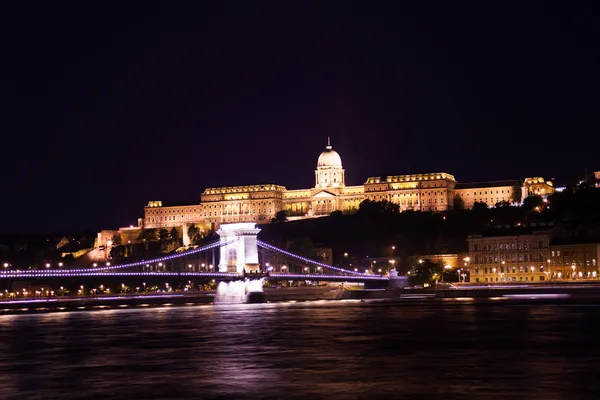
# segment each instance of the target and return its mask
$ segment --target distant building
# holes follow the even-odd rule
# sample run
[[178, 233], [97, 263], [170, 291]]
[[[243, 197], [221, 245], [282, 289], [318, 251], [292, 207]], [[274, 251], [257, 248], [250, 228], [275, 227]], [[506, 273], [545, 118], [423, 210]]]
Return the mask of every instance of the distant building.
[[600, 187], [600, 171], [595, 171], [594, 173], [595, 183], [595, 187]]
[[541, 177], [535, 177], [533, 178], [525, 178], [524, 184], [528, 191], [528, 195], [536, 195], [541, 197], [546, 198], [550, 195], [555, 191], [552, 181], [546, 181]]
[[454, 269], [461, 265], [462, 261], [458, 259], [460, 258], [458, 254], [435, 254], [431, 255], [424, 255], [420, 256], [420, 259], [431, 262], [436, 263], [441, 263], [445, 266], [447, 266], [452, 269]]
[[[541, 223], [536, 225], [496, 229], [477, 235], [468, 236], [469, 248], [469, 266], [471, 274], [471, 282], [487, 283], [506, 282], [536, 282], [553, 281], [596, 280], [600, 277], [598, 273], [598, 263], [600, 259], [600, 238], [591, 230], [585, 232], [579, 227], [575, 229], [558, 225]], [[571, 236], [575, 232], [584, 233], [578, 236]]]
[[550, 247], [550, 256], [547, 263], [551, 266], [550, 272], [552, 280], [563, 280], [594, 279], [598, 278], [598, 263], [600, 259], [600, 243], [596, 240], [592, 240], [587, 243], [580, 239], [565, 238], [554, 240]]
[[[491, 206], [502, 201], [510, 201], [514, 181], [488, 182], [473, 184], [458, 184], [453, 175], [443, 172], [416, 174], [371, 176], [361, 185], [347, 186], [341, 157], [332, 147], [328, 138], [327, 147], [318, 157], [315, 173], [315, 184], [313, 188], [288, 190], [284, 185], [264, 184], [207, 188], [201, 195], [198, 204], [171, 204], [160, 201], [150, 201], [144, 209], [144, 217], [139, 220], [137, 226], [99, 232], [96, 247], [110, 246], [114, 233], [119, 233], [124, 243], [135, 240], [141, 229], [182, 227], [185, 244], [187, 228], [193, 224], [201, 230], [216, 230], [220, 224], [240, 222], [269, 223], [281, 210], [286, 210], [290, 219], [312, 218], [330, 215], [334, 211], [350, 211], [358, 209], [363, 200], [379, 201], [386, 200], [399, 206], [400, 210], [443, 212], [453, 208], [456, 194], [463, 198], [466, 208], [471, 208], [475, 201], [481, 201]], [[521, 201], [531, 192], [538, 190], [541, 178], [526, 178], [519, 194]], [[546, 185], [543, 190], [549, 190], [550, 185]]]
[[537, 282], [549, 280], [549, 269], [548, 262], [550, 251], [550, 228], [544, 224], [539, 226], [521, 227], [497, 229], [477, 235], [468, 236], [470, 278], [472, 282], [481, 283], [514, 282]]
[[[477, 202], [485, 203], [488, 207], [492, 207], [501, 202], [505, 202], [512, 203], [512, 195], [515, 185], [521, 181], [516, 180], [509, 181], [497, 181], [487, 182], [465, 183], [460, 183], [456, 185], [455, 193], [462, 198], [465, 208], [470, 209]], [[520, 186], [519, 201], [521, 203], [528, 194], [527, 188], [524, 184]]]
[[522, 203], [527, 196], [532, 195], [538, 195], [545, 198], [554, 192], [553, 182], [547, 181], [540, 177], [534, 178], [527, 178], [523, 181], [515, 180], [468, 183], [458, 183], [455, 188], [455, 194], [461, 197], [467, 209], [472, 208], [475, 202], [485, 203], [489, 207], [493, 207], [497, 204], [503, 202], [513, 203], [513, 192], [518, 185], [519, 187], [519, 199], [518, 203]]

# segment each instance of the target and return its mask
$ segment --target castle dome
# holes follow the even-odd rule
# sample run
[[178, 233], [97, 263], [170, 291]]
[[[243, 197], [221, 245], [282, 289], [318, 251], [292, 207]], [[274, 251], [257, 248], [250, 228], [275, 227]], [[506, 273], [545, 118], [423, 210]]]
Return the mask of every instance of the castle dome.
[[337, 167], [342, 168], [342, 163], [340, 155], [331, 148], [329, 137], [328, 139], [328, 143], [325, 151], [321, 153], [318, 159], [317, 167]]

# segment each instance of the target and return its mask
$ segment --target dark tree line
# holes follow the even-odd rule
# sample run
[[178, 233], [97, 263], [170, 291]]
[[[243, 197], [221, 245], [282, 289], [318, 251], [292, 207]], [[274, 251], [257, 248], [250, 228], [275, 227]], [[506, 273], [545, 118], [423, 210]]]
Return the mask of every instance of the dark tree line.
[[334, 264], [339, 265], [349, 264], [348, 259], [360, 260], [369, 257], [386, 257], [391, 255], [391, 246], [395, 246], [395, 256], [401, 259], [400, 271], [408, 272], [412, 266], [409, 258], [421, 254], [460, 253], [467, 251], [467, 236], [498, 227], [515, 226], [519, 224], [576, 221], [600, 221], [600, 189], [584, 183], [572, 185], [562, 192], [556, 192], [545, 201], [539, 196], [528, 196], [520, 207], [507, 202], [499, 203], [490, 209], [485, 203], [475, 203], [471, 209], [465, 211], [464, 206], [444, 213], [413, 211], [399, 212], [399, 205], [384, 201], [363, 201], [356, 213], [350, 215], [334, 212], [328, 217], [309, 219], [284, 223], [279, 217], [270, 224], [263, 225], [259, 238], [280, 247], [290, 249], [290, 244], [301, 238], [308, 238], [317, 246], [332, 247]]

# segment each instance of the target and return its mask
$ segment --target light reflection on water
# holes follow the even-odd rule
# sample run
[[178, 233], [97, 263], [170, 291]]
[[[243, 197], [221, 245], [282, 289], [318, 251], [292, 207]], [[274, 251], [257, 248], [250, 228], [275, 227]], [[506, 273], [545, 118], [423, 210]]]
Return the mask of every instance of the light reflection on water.
[[278, 303], [268, 304], [104, 309], [100, 310], [0, 316], [0, 398], [53, 399], [124, 398], [151, 399], [233, 399], [294, 398], [370, 399], [436, 397], [463, 399], [514, 398], [594, 398], [600, 388], [595, 372], [600, 362], [600, 348], [597, 344], [597, 330], [600, 325], [600, 307], [560, 306], [532, 304], [516, 306], [502, 303], [481, 304], [465, 302], [405, 305], [400, 304], [347, 302]]

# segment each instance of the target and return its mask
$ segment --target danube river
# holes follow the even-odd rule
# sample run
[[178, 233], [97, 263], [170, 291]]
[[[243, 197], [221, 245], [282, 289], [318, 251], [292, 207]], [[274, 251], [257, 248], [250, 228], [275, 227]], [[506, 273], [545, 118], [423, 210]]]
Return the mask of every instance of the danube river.
[[600, 307], [593, 304], [519, 302], [426, 301], [421, 303], [334, 301], [220, 306], [210, 305], [143, 307], [71, 312], [31, 313], [0, 316], [0, 399], [304, 399], [396, 399], [401, 398], [498, 399], [597, 399], [600, 388], [597, 372], [600, 365]]

